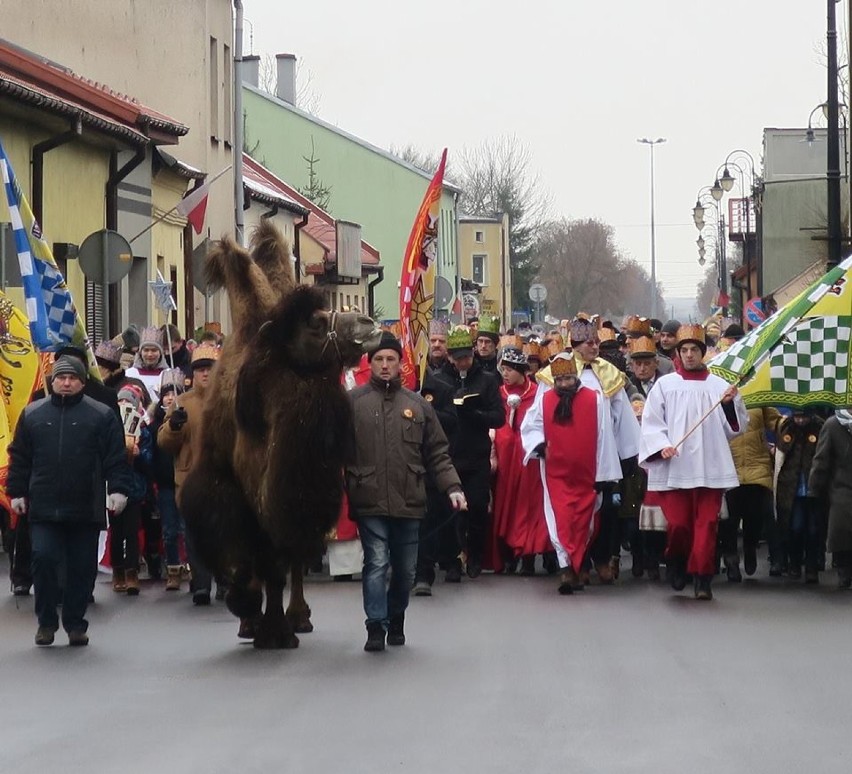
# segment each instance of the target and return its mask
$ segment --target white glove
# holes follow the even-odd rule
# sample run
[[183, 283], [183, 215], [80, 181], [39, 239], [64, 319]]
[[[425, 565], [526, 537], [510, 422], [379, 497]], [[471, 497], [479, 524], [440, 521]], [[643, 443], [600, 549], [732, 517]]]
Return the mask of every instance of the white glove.
[[113, 493], [108, 495], [107, 500], [107, 509], [117, 515], [121, 513], [125, 508], [127, 504], [127, 496], [120, 493]]
[[455, 491], [449, 494], [449, 498], [453, 509], [457, 511], [468, 511], [468, 505], [464, 493], [460, 491]]
[[19, 516], [27, 514], [28, 507], [26, 498], [15, 498], [11, 499], [11, 507], [13, 512]]

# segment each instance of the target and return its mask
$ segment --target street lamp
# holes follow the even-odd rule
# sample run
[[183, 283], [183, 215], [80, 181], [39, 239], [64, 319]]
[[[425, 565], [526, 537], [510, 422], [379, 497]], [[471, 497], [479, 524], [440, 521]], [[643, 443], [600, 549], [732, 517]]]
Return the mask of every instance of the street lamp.
[[650, 180], [651, 202], [651, 224], [650, 222], [651, 233], [651, 318], [657, 318], [657, 294], [656, 271], [655, 240], [655, 195], [654, 172], [654, 150], [655, 146], [666, 142], [666, 138], [658, 138], [654, 140], [647, 138], [641, 138], [636, 141], [650, 147]]

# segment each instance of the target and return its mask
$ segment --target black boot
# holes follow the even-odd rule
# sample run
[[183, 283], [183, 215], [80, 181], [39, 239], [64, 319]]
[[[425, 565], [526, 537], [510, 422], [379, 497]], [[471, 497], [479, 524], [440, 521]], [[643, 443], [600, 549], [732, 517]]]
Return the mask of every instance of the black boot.
[[542, 554], [543, 564], [543, 568], [548, 575], [555, 575], [559, 570], [559, 566], [557, 556], [555, 551], [550, 551]]
[[686, 586], [687, 581], [686, 564], [685, 559], [672, 557], [667, 560], [666, 573], [666, 577], [667, 581], [675, 591], [682, 591]]
[[729, 582], [739, 583], [742, 582], [742, 576], [739, 565], [739, 557], [736, 555], [732, 555], [723, 557], [727, 578]]
[[400, 646], [404, 645], [406, 640], [404, 632], [404, 613], [390, 617], [387, 635], [387, 644], [390, 646]]
[[381, 623], [368, 623], [366, 627], [367, 629], [367, 640], [363, 649], [368, 652], [376, 652], [385, 650], [385, 639], [386, 633], [384, 627]]
[[521, 560], [521, 567], [518, 575], [527, 577], [535, 575], [535, 555], [524, 555]]
[[445, 582], [450, 583], [460, 583], [462, 574], [461, 563], [459, 559], [455, 558], [450, 563], [446, 571], [445, 578]]
[[707, 601], [712, 600], [713, 596], [711, 588], [712, 576], [708, 575], [695, 576], [695, 598], [699, 600], [703, 600]]

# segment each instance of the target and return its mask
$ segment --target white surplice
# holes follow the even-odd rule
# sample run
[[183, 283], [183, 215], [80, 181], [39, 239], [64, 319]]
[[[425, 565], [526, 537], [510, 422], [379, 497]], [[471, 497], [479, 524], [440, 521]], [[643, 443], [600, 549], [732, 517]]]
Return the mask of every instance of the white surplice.
[[748, 427], [748, 412], [739, 394], [733, 401], [738, 427], [734, 430], [720, 404], [679, 448], [676, 456], [667, 461], [659, 457], [650, 460], [664, 448], [674, 446], [690, 431], [722, 396], [730, 385], [721, 378], [710, 373], [705, 380], [685, 379], [677, 372], [660, 377], [648, 395], [642, 417], [640, 463], [648, 471], [648, 491], [662, 491], [703, 487], [719, 489], [729, 489], [737, 487], [739, 483], [728, 442]]

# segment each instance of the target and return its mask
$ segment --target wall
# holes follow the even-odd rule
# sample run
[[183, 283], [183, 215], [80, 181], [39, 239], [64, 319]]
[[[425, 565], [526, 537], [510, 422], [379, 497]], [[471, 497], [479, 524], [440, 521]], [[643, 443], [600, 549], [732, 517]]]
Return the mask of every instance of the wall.
[[[250, 147], [258, 146], [253, 155], [278, 177], [299, 188], [307, 186], [309, 169], [303, 157], [311, 157], [312, 149], [317, 162], [315, 172], [324, 185], [331, 188], [331, 199], [327, 209], [335, 218], [361, 223], [363, 239], [379, 250], [385, 270], [385, 280], [376, 287], [376, 300], [387, 319], [398, 316], [399, 291], [398, 286], [403, 256], [412, 225], [429, 182], [428, 178], [354, 140], [343, 133], [249, 86], [244, 86], [243, 103], [246, 116], [246, 143]], [[445, 188], [441, 203], [441, 267], [454, 282], [456, 247], [454, 196]]]
[[[508, 232], [509, 224], [507, 215], [496, 222], [492, 219], [475, 220], [466, 218], [459, 223], [459, 259], [462, 277], [474, 281], [473, 268], [473, 255], [486, 255], [486, 275], [480, 300], [480, 314], [496, 314], [500, 319], [504, 328], [511, 326], [511, 275], [508, 252]], [[476, 241], [476, 232], [482, 232], [484, 240], [480, 243]]]

